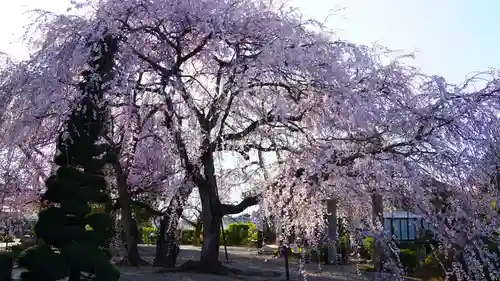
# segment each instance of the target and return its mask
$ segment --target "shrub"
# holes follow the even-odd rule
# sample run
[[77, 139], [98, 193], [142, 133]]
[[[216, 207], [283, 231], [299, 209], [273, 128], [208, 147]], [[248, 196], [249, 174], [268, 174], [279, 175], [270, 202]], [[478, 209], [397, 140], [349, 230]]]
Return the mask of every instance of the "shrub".
[[401, 241], [397, 243], [399, 248], [402, 249], [407, 249], [415, 251], [421, 246], [412, 241]]
[[36, 240], [26, 240], [20, 242], [22, 243], [9, 247], [8, 250], [16, 262], [22, 252], [27, 249], [33, 246], [37, 245], [37, 244]]
[[244, 245], [248, 245], [252, 243], [256, 243], [257, 239], [257, 235], [256, 225], [252, 223], [233, 223], [229, 224], [226, 237], [226, 244], [234, 246]]
[[427, 281], [432, 281], [430, 280], [437, 281], [444, 280], [445, 273], [442, 268], [438, 261], [434, 256], [433, 254], [429, 254], [423, 262], [422, 266], [418, 269], [417, 275]]
[[141, 230], [141, 234], [143, 243], [146, 244], [156, 244], [159, 232], [160, 231], [156, 228], [152, 227], [142, 227]]
[[[258, 232], [256, 229], [256, 225], [252, 223], [233, 223], [229, 225], [228, 229], [224, 229], [224, 233], [221, 230], [219, 238], [220, 245], [224, 245], [224, 235], [225, 237], [227, 246], [233, 246], [254, 245], [257, 241], [258, 236]], [[195, 234], [195, 229], [184, 229], [182, 232], [182, 244], [187, 245], [191, 245]], [[200, 234], [200, 243], [203, 244], [203, 230]]]
[[374, 244], [374, 238], [372, 237], [365, 237], [362, 242], [362, 246], [360, 252], [361, 257], [364, 259], [370, 260], [373, 259], [374, 247], [373, 242]]
[[256, 226], [255, 224], [251, 224], [248, 234], [249, 234], [247, 241], [247, 245], [257, 245], [259, 238], [259, 231], [257, 231]]
[[416, 270], [419, 263], [418, 257], [416, 251], [411, 249], [400, 249], [399, 256], [400, 261], [402, 265], [408, 273], [415, 273], [415, 269]]
[[349, 247], [349, 236], [346, 234], [345, 234], [341, 236], [339, 240], [340, 244], [340, 247], [346, 250], [350, 250], [348, 249]]
[[191, 244], [194, 236], [194, 232], [196, 232], [192, 229], [183, 229], [181, 235], [181, 244], [183, 245], [187, 245]]
[[0, 280], [11, 280], [11, 277], [14, 264], [13, 265], [13, 260], [12, 256], [8, 253], [0, 253]]
[[489, 252], [492, 253], [500, 254], [499, 247], [498, 242], [497, 244], [497, 239], [491, 239], [487, 237], [483, 237], [485, 238], [482, 238], [483, 243], [485, 243], [487, 247]]
[[[226, 241], [226, 245], [229, 245], [229, 243], [227, 242], [229, 234], [229, 230], [228, 229], [224, 229], [224, 232], [222, 232], [223, 231], [221, 231], [219, 239], [220, 245], [224, 245], [224, 238], [225, 236]], [[202, 243], [203, 238], [202, 237], [200, 242]], [[201, 236], [203, 236], [203, 233], [201, 233]], [[224, 233], [224, 237], [223, 234], [223, 233]]]
[[[106, 159], [94, 157], [104, 154], [106, 147], [96, 143], [103, 128], [104, 111], [95, 105], [102, 97], [101, 85], [96, 85], [95, 76], [101, 77], [98, 83], [105, 83], [104, 77], [111, 75], [114, 53], [117, 49], [118, 40], [109, 36], [99, 42], [95, 42], [98, 49], [93, 49], [88, 60], [89, 70], [84, 70], [80, 88], [84, 94], [79, 106], [75, 107], [66, 121], [66, 130], [59, 135], [56, 146], [57, 153], [54, 157], [54, 163], [59, 167], [45, 182], [46, 190], [41, 196], [42, 201], [48, 202], [48, 206], [39, 211], [35, 229], [37, 236], [45, 242], [29, 248], [22, 252], [17, 262], [20, 267], [24, 267], [27, 271], [21, 273], [21, 280], [30, 281], [67, 279], [80, 281], [82, 273], [93, 274], [93, 280], [119, 281], [120, 273], [112, 263], [104, 249], [108, 241], [114, 236], [113, 220], [108, 213], [92, 213], [89, 204], [110, 204], [109, 188], [103, 173], [106, 164]], [[86, 225], [90, 225], [91, 231], [85, 229]]]

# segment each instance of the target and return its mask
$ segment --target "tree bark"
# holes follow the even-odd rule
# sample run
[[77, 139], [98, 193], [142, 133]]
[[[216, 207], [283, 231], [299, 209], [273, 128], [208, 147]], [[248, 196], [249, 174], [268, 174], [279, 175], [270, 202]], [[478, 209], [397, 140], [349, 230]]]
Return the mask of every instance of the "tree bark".
[[240, 204], [234, 205], [221, 204], [218, 194], [213, 153], [210, 147], [210, 138], [208, 137], [202, 141], [202, 146], [205, 150], [201, 158], [203, 165], [203, 173], [204, 177], [197, 175], [193, 176], [194, 181], [198, 187], [202, 208], [203, 234], [203, 243], [198, 271], [212, 273], [220, 274], [222, 267], [219, 258], [220, 234], [223, 215], [239, 213], [249, 207], [258, 203], [259, 196], [245, 198]]
[[121, 220], [125, 234], [126, 246], [126, 255], [121, 263], [129, 265], [136, 266], [146, 263], [141, 259], [138, 249], [138, 244], [137, 229], [137, 224], [133, 221], [131, 204], [132, 202], [129, 192], [128, 193], [127, 177], [124, 173], [119, 163], [115, 163], [114, 165], [117, 181], [118, 193], [120, 205], [122, 213]]
[[259, 249], [263, 247], [263, 244], [264, 240], [263, 231], [259, 230], [257, 232], [257, 237], [256, 248]]
[[326, 201], [327, 205], [327, 210], [328, 216], [327, 214], [328, 226], [328, 264], [335, 264], [337, 261], [337, 237], [338, 239], [337, 230], [337, 199], [330, 199]]
[[[372, 195], [372, 221], [375, 227], [384, 226], [383, 207], [383, 199], [381, 194], [375, 191]], [[378, 272], [383, 272], [383, 265], [385, 261], [386, 254], [385, 254], [381, 243], [384, 243], [379, 239], [374, 239], [373, 248], [374, 246], [373, 257], [374, 269]]]
[[202, 271], [209, 272], [218, 269], [220, 265], [219, 256], [220, 238], [219, 240], [222, 220], [222, 216], [220, 208], [220, 202], [216, 193], [216, 186], [210, 185], [210, 184], [204, 187], [200, 187], [199, 190], [202, 206], [203, 234], [203, 243], [200, 260], [202, 268]]
[[154, 265], [170, 268], [174, 268], [176, 263], [177, 253], [177, 230], [180, 218], [184, 209], [184, 207], [193, 189], [193, 185], [189, 184], [180, 187], [178, 191], [170, 201], [167, 209], [164, 214], [160, 224], [160, 231], [157, 243], [155, 259], [154, 260]]
[[178, 220], [173, 219], [169, 213], [165, 213], [160, 223], [160, 231], [159, 236], [157, 242], [156, 253], [153, 265], [158, 266], [169, 268], [174, 268], [176, 263], [177, 254], [176, 241], [176, 232], [178, 225]]

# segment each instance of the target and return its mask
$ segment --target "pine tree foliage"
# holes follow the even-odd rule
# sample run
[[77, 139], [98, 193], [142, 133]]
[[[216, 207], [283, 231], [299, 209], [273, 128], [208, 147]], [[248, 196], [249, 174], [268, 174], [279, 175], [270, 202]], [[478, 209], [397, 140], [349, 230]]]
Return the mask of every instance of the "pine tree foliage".
[[82, 95], [77, 107], [72, 112], [64, 130], [59, 136], [57, 142], [57, 151], [54, 161], [59, 167], [55, 174], [46, 179], [46, 192], [41, 196], [46, 206], [39, 214], [39, 220], [35, 227], [36, 234], [44, 243], [26, 250], [20, 261], [21, 265], [29, 270], [22, 275], [23, 281], [58, 280], [68, 276], [70, 281], [81, 280], [110, 281], [119, 279], [119, 272], [110, 262], [110, 257], [105, 247], [107, 243], [115, 234], [112, 218], [106, 213], [91, 213], [90, 203], [110, 204], [109, 192], [103, 171], [106, 161], [106, 146], [97, 144], [106, 128], [106, 107], [102, 97], [106, 89], [106, 84], [112, 77], [114, 54], [117, 50], [117, 40], [110, 36], [106, 36], [98, 42], [92, 43], [88, 68], [82, 72], [83, 80], [77, 85]]

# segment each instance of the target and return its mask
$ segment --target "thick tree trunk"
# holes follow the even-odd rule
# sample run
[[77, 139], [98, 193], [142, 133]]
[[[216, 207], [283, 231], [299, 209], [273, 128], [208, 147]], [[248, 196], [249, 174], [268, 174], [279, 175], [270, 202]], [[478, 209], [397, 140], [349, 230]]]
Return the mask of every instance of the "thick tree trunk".
[[137, 266], [145, 263], [141, 258], [138, 249], [138, 235], [137, 224], [133, 222], [131, 203], [131, 199], [129, 191], [128, 193], [127, 176], [123, 172], [118, 162], [115, 166], [115, 171], [117, 179], [117, 183], [119, 200], [122, 213], [121, 220], [125, 234], [126, 246], [126, 255], [121, 263], [128, 265]]
[[202, 268], [202, 271], [209, 272], [214, 270], [218, 270], [221, 264], [219, 260], [220, 234], [222, 219], [219, 200], [216, 193], [216, 186], [210, 184], [199, 188], [199, 192], [201, 200], [202, 206], [203, 234], [203, 243], [200, 260]]
[[[220, 234], [223, 214], [233, 214], [242, 212], [245, 209], [258, 203], [257, 197], [252, 197], [246, 198], [239, 204], [234, 206], [221, 204], [218, 195], [213, 154], [210, 149], [206, 149], [201, 157], [203, 165], [203, 176], [196, 174], [192, 177], [198, 188], [201, 201], [202, 210], [203, 232], [203, 243], [200, 260], [199, 262], [194, 262], [186, 263], [182, 266], [184, 270], [194, 270], [198, 272], [221, 274], [227, 273], [228, 269], [222, 266], [219, 260]], [[210, 138], [208, 137], [202, 141], [202, 147], [206, 148], [210, 148]]]
[[[127, 253], [126, 260], [124, 260], [124, 264], [131, 265], [135, 266], [148, 264], [143, 260], [141, 259], [138, 248], [140, 234], [137, 223], [131, 216], [130, 221], [130, 231], [129, 233], [130, 237], [128, 237], [127, 242]], [[128, 241], [131, 240], [131, 242]]]
[[333, 264], [337, 263], [337, 237], [338, 239], [337, 230], [337, 199], [330, 199], [326, 201], [327, 207], [328, 233], [327, 237], [328, 245], [328, 263]]
[[180, 218], [184, 208], [184, 206], [188, 199], [193, 189], [193, 185], [190, 184], [182, 186], [170, 201], [167, 209], [160, 223], [160, 232], [157, 243], [155, 260], [153, 265], [171, 268], [175, 267], [177, 256], [178, 247], [177, 238], [177, 230]]
[[219, 257], [220, 239], [221, 217], [218, 215], [210, 216], [210, 219], [207, 215], [203, 236], [203, 242], [200, 260], [203, 267], [204, 267], [204, 271], [209, 272], [213, 269], [217, 269], [220, 265]]
[[256, 248], [259, 249], [263, 247], [264, 240], [263, 231], [258, 230], [257, 235]]
[[174, 268], [176, 263], [177, 255], [177, 247], [176, 243], [177, 239], [176, 232], [178, 225], [179, 220], [175, 219], [171, 220], [171, 214], [167, 213], [163, 217], [160, 224], [160, 233], [157, 242], [156, 253], [154, 261], [154, 266], [159, 266], [169, 268]]

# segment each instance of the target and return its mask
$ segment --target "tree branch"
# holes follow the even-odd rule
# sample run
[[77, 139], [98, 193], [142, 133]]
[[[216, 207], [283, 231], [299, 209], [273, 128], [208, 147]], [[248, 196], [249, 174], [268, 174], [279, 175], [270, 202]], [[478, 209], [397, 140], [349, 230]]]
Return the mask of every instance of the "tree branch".
[[305, 111], [296, 116], [292, 115], [283, 117], [273, 114], [270, 111], [265, 118], [252, 122], [251, 124], [241, 131], [236, 133], [226, 134], [219, 137], [216, 143], [219, 145], [224, 140], [240, 140], [256, 130], [260, 125], [262, 125], [274, 122], [284, 122], [282, 121], [296, 122], [301, 121], [305, 113]]
[[[160, 211], [155, 209], [148, 204], [140, 201], [132, 201], [132, 206], [135, 206], [144, 209], [149, 212], [155, 216], [163, 216], [164, 214], [164, 213]], [[115, 211], [121, 208], [121, 206], [118, 198], [116, 201], [112, 208]]]
[[236, 205], [225, 204], [221, 204], [221, 214], [223, 215], [227, 215], [240, 213], [242, 212], [246, 209], [250, 207], [258, 204], [261, 198], [261, 195], [254, 195], [256, 196], [251, 196], [246, 198]]
[[265, 147], [259, 144], [244, 144], [240, 145], [236, 144], [225, 144], [218, 147], [216, 151], [233, 151], [237, 152], [243, 156], [246, 160], [250, 159], [248, 152], [252, 149], [262, 152], [286, 151], [291, 151], [291, 149], [287, 146], [281, 146], [274, 144], [269, 145], [271, 146]]
[[183, 214], [181, 215], [181, 219], [182, 219], [187, 222], [187, 223], [193, 227], [196, 227], [197, 225], [197, 223], [189, 219]]

